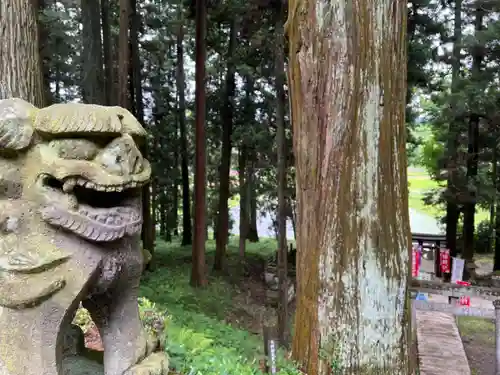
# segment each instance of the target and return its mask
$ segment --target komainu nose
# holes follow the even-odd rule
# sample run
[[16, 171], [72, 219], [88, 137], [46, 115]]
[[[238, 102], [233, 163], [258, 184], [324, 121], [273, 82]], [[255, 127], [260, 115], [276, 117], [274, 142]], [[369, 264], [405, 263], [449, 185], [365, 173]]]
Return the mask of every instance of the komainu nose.
[[130, 135], [127, 134], [115, 139], [106, 146], [97, 156], [95, 160], [98, 163], [109, 173], [113, 175], [126, 176], [141, 173], [144, 167], [144, 160], [141, 153], [137, 147], [133, 139]]

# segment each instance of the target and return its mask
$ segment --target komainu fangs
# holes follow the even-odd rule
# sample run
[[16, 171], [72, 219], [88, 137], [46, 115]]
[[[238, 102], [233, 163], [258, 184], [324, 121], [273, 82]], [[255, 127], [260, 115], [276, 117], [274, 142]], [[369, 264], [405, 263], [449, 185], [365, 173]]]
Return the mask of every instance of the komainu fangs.
[[140, 237], [142, 219], [140, 189], [150, 178], [151, 168], [140, 152], [138, 143], [144, 140], [146, 133], [136, 119], [124, 108], [79, 104], [57, 104], [40, 110], [20, 99], [0, 100], [0, 375], [54, 375], [73, 374], [66, 365], [63, 344], [75, 312], [81, 301], [90, 312], [100, 331], [104, 347], [104, 375], [161, 375], [167, 372], [165, 358], [155, 352], [159, 343], [145, 332], [140, 322], [137, 301], [139, 282], [143, 266]]

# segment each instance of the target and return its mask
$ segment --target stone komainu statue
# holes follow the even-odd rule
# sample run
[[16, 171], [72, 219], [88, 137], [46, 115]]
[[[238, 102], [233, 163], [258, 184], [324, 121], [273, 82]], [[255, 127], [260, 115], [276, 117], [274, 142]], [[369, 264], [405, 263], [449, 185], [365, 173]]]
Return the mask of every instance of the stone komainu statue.
[[140, 189], [150, 179], [151, 167], [138, 150], [137, 141], [145, 137], [145, 131], [127, 109], [79, 104], [56, 104], [41, 110], [20, 99], [0, 99], [0, 375], [54, 375], [73, 374], [63, 354], [63, 344], [75, 312], [81, 302], [90, 312], [100, 331], [104, 347], [104, 375], [159, 375], [167, 373], [165, 356], [155, 351], [159, 343], [145, 332], [140, 321], [137, 302], [139, 282], [143, 266], [143, 257], [140, 246], [141, 214]]

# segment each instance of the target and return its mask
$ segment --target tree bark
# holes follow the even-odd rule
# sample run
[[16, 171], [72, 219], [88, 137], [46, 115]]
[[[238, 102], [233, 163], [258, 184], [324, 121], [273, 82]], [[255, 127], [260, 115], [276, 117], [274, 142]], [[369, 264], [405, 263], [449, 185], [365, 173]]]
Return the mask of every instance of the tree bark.
[[43, 77], [41, 66], [39, 44], [39, 32], [36, 15], [37, 9], [37, 3], [30, 0], [10, 0], [0, 2], [0, 99], [15, 97], [23, 99], [38, 107], [43, 107], [45, 103], [44, 96]]
[[179, 29], [177, 37], [177, 78], [176, 80], [178, 96], [178, 110], [180, 135], [181, 161], [182, 195], [183, 223], [182, 242], [182, 246], [190, 245], [192, 242], [192, 238], [191, 201], [188, 161], [187, 140], [186, 118], [185, 87], [184, 62], [184, 51], [183, 47], [184, 33], [183, 18], [181, 9], [179, 20]]
[[206, 0], [196, 0], [196, 33], [195, 40], [196, 58], [195, 79], [196, 83], [195, 96], [195, 105], [196, 109], [195, 118], [196, 127], [195, 136], [195, 147], [196, 151], [195, 164], [195, 194], [194, 237], [194, 241], [192, 253], [192, 263], [191, 286], [205, 286], [207, 281], [205, 270], [206, 212], [206, 151], [205, 128], [206, 95], [205, 86], [206, 34], [207, 10]]
[[289, 2], [288, 32], [290, 43], [290, 85], [292, 100], [292, 118], [297, 175], [298, 225], [297, 295], [296, 328], [293, 344], [293, 358], [304, 366], [303, 370], [309, 375], [326, 375], [332, 373], [346, 375], [411, 375], [410, 352], [410, 307], [408, 294], [410, 239], [407, 180], [405, 116], [406, 74], [406, 2], [388, 0], [351, 2], [346, 0], [301, 2], [293, 0]]
[[225, 96], [222, 111], [222, 133], [221, 162], [219, 170], [219, 190], [218, 209], [216, 239], [216, 250], [214, 262], [214, 270], [222, 270], [226, 252], [226, 248], [228, 240], [229, 224], [229, 212], [228, 201], [230, 193], [230, 171], [232, 144], [231, 140], [233, 124], [233, 100], [235, 93], [235, 68], [234, 57], [236, 48], [237, 24], [236, 17], [233, 16], [231, 23], [228, 49]]

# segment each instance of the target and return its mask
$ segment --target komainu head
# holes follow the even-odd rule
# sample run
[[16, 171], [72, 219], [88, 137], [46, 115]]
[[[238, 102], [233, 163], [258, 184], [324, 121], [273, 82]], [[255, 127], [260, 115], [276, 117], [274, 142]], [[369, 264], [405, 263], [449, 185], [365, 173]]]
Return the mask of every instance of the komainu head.
[[143, 158], [138, 145], [146, 137], [146, 132], [135, 118], [124, 108], [77, 104], [57, 104], [39, 110], [21, 99], [0, 100], [0, 200], [18, 200], [30, 203], [40, 220], [52, 227], [58, 227], [94, 242], [109, 242], [140, 233], [142, 221], [140, 201], [140, 189], [149, 180], [151, 172], [150, 164]]

